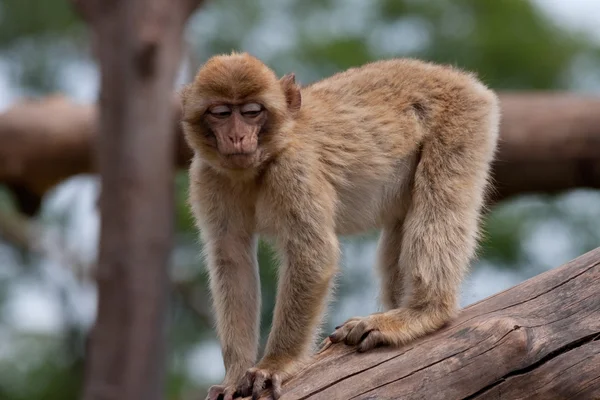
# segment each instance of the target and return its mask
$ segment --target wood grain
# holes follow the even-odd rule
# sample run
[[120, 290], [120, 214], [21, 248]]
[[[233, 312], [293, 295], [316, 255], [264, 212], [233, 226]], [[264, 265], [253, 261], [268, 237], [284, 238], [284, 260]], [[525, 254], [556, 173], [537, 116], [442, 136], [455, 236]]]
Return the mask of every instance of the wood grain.
[[455, 321], [443, 329], [411, 344], [397, 349], [382, 348], [366, 354], [359, 354], [346, 345], [334, 345], [317, 355], [313, 363], [285, 385], [283, 399], [429, 399], [600, 399], [600, 247], [570, 262], [465, 308]]

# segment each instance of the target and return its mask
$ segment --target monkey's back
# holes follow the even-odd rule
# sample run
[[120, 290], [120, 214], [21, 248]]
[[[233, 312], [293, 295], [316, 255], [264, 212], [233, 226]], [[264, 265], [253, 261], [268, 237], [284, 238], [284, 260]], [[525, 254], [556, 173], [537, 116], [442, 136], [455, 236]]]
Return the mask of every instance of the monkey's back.
[[394, 123], [400, 118], [410, 118], [418, 117], [421, 123], [435, 118], [447, 109], [463, 105], [471, 105], [481, 100], [481, 95], [489, 91], [474, 75], [451, 66], [434, 64], [414, 59], [392, 59], [374, 62], [340, 72], [302, 88], [303, 107], [308, 108], [313, 121], [320, 120], [319, 114], [335, 112], [343, 119], [351, 115], [363, 117], [363, 121], [368, 123], [370, 119], [383, 121], [387, 118], [395, 118]]
[[[318, 154], [320, 171], [335, 188], [341, 205], [339, 221], [344, 221], [340, 233], [352, 233], [379, 226], [383, 215], [390, 216], [390, 209], [397, 208], [398, 201], [408, 197], [409, 177], [413, 175], [419, 146], [425, 135], [436, 130], [436, 125], [460, 119], [460, 113], [470, 113], [484, 103], [486, 98], [494, 95], [473, 76], [452, 67], [442, 66], [411, 59], [396, 59], [376, 62], [342, 72], [302, 88], [302, 110], [299, 117], [306, 130], [299, 133], [300, 148], [305, 147]], [[372, 210], [370, 215], [364, 215], [364, 210]]]

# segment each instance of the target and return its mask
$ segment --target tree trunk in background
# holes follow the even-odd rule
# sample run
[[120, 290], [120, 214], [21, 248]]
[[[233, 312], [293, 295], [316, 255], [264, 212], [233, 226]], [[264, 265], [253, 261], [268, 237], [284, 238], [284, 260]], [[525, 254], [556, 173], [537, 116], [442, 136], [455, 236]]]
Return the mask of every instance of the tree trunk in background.
[[84, 400], [151, 400], [163, 398], [164, 384], [166, 289], [168, 280], [166, 268], [171, 248], [173, 217], [173, 161], [174, 136], [172, 132], [173, 108], [169, 97], [179, 65], [184, 23], [197, 4], [192, 0], [133, 0], [125, 1], [103, 0], [80, 0], [75, 4], [91, 27], [94, 48], [99, 60], [101, 71], [99, 135], [96, 151], [102, 186], [100, 201], [101, 228], [97, 277], [99, 296], [97, 320], [90, 337], [84, 388]]

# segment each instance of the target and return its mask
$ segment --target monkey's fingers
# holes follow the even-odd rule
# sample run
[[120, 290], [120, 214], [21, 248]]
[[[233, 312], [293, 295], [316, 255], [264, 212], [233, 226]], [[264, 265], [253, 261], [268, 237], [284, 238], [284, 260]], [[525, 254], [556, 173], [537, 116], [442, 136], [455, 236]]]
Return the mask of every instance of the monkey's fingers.
[[328, 339], [333, 343], [338, 343], [344, 341], [352, 329], [359, 323], [360, 319], [354, 318], [349, 320], [340, 326], [336, 327], [335, 331], [329, 335]]
[[[242, 383], [238, 389], [238, 393], [245, 397], [251, 395], [253, 400], [257, 400], [263, 398], [262, 396], [266, 395], [275, 400], [279, 399], [281, 395], [282, 378], [280, 374], [271, 372], [267, 370], [256, 368], [252, 368], [247, 371]], [[268, 391], [264, 389], [268, 387]]]
[[[261, 396], [267, 395], [269, 399], [278, 400], [281, 396], [282, 389], [281, 388], [282, 384], [282, 380], [279, 374], [274, 373], [270, 374], [264, 371], [259, 370], [256, 375], [252, 396], [252, 400], [265, 399]], [[268, 385], [270, 381], [270, 390], [265, 391], [265, 386], [269, 386]]]
[[205, 400], [233, 400], [235, 393], [235, 388], [222, 385], [214, 385], [209, 388], [208, 394]]
[[281, 397], [282, 389], [282, 379], [280, 375], [278, 374], [273, 374], [271, 378], [272, 390], [272, 394], [274, 399], [276, 400], [280, 398]]
[[255, 371], [256, 373], [256, 368], [252, 368], [247, 371], [242, 380], [242, 381], [238, 387], [238, 392], [244, 397], [251, 395], [253, 389], [254, 383]]
[[380, 346], [399, 346], [405, 344], [438, 328], [430, 314], [422, 313], [415, 317], [409, 310], [401, 309], [397, 309], [384, 313], [374, 314], [365, 318], [358, 322], [346, 336], [345, 343], [349, 345], [356, 346], [359, 352], [364, 352]]
[[365, 352], [380, 346], [384, 345], [389, 344], [384, 334], [377, 330], [372, 330], [365, 336], [359, 344], [357, 348], [357, 352]]
[[347, 335], [344, 342], [348, 345], [353, 346], [358, 344], [370, 334], [375, 328], [369, 319], [363, 319], [354, 325], [353, 327]]
[[264, 389], [266, 384], [269, 377], [265, 370], [257, 370], [254, 377], [254, 382], [252, 392], [252, 400], [256, 400], [260, 399], [260, 396]]

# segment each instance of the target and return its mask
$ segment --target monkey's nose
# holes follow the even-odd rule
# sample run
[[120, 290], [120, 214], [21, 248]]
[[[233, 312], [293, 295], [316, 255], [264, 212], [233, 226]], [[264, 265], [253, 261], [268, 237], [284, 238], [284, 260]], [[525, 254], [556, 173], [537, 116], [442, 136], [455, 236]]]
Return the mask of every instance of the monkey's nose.
[[227, 137], [229, 138], [229, 139], [232, 144], [241, 144], [243, 143], [246, 136], [245, 135], [243, 136], [232, 135]]

